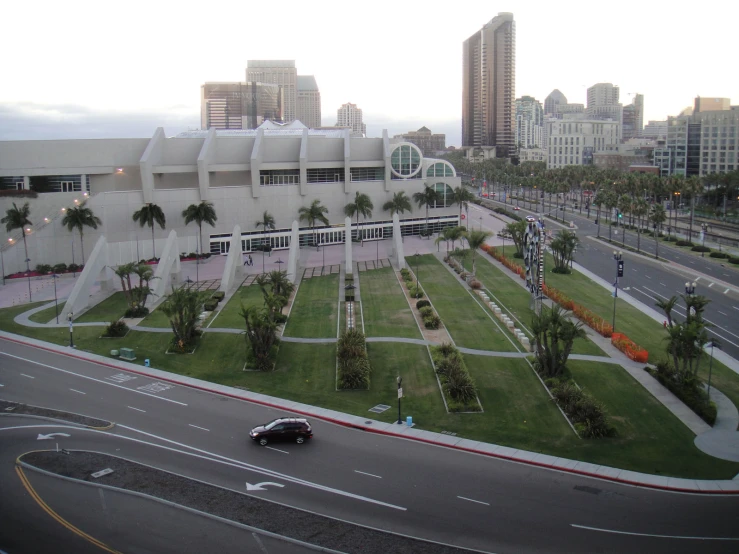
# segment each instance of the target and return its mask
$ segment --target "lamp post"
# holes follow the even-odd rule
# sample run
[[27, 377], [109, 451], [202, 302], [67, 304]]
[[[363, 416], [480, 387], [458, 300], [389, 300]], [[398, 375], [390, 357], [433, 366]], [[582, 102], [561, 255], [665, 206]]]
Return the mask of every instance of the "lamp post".
[[199, 282], [199, 257], [200, 259], [199, 245], [196, 240], [196, 282]]
[[622, 252], [618, 251], [619, 252], [613, 251], [613, 258], [616, 262], [616, 275], [614, 283], [614, 294], [613, 313], [612, 328], [615, 333], [616, 327], [616, 303], [618, 295], [618, 278], [623, 275], [623, 271]]
[[73, 312], [70, 311], [68, 314], [69, 329], [70, 335], [70, 348], [74, 348], [73, 335]]
[[286, 262], [283, 262], [279, 257], [278, 260], [274, 263], [278, 264], [279, 271], [281, 271], [281, 265]]
[[3, 286], [6, 284], [5, 281], [4, 262], [3, 253], [2, 247], [0, 247], [0, 271], [2, 274], [2, 282]]
[[702, 251], [701, 253], [702, 257], [705, 257], [705, 252], [703, 251], [705, 247], [705, 243], [706, 225], [707, 224], [703, 223], [701, 224], [702, 234], [701, 232], [702, 241]]
[[696, 282], [686, 282], [685, 285], [685, 291], [687, 296], [692, 296], [695, 294], [696, 286], [697, 286]]
[[55, 309], [56, 318], [56, 322], [58, 325], [59, 321], [58, 305], [57, 292], [56, 280], [60, 276], [54, 273], [52, 275], [54, 286]]
[[30, 258], [26, 258], [25, 261], [27, 266], [27, 270], [26, 274], [28, 282], [29, 302], [32, 302], [31, 279], [30, 278], [30, 268], [29, 261], [30, 263]]
[[416, 275], [416, 297], [418, 296], [419, 278], [419, 254], [417, 251], [414, 255], [414, 259], [416, 263], [416, 269], [415, 273]]
[[397, 424], [402, 424], [401, 415], [401, 400], [403, 392], [402, 387], [402, 379], [399, 375], [396, 380], [397, 381], [398, 401], [398, 419]]
[[482, 216], [479, 217], [480, 223], [480, 232], [482, 229]]

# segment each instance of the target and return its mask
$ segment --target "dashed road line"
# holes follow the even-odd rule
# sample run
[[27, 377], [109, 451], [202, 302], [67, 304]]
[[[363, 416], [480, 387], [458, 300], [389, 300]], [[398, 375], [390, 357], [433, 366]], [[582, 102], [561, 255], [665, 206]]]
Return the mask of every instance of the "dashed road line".
[[130, 406], [126, 406], [129, 408], [133, 410], [139, 411], [145, 413], [146, 413], [146, 411], [142, 409], [137, 408]]
[[265, 446], [266, 449], [270, 449], [271, 450], [280, 452], [285, 454], [289, 454], [289, 452], [272, 447], [268, 446]]
[[84, 395], [86, 395], [86, 393], [75, 389], [71, 389], [71, 388], [68, 390]]
[[651, 277], [647, 275], [645, 275], [645, 277], [651, 280]]
[[721, 311], [718, 311], [719, 314], [726, 316], [727, 316], [729, 315]]
[[724, 292], [723, 294], [727, 294], [730, 290], [728, 287]]
[[659, 284], [666, 287], [667, 285], [663, 283], [661, 283]]
[[606, 529], [587, 526], [574, 524], [571, 524], [571, 526], [579, 529], [617, 534], [646, 537], [691, 540], [709, 540], [732, 541], [739, 541], [739, 537], [716, 537], [694, 536], [665, 535], [657, 534], [642, 533], [614, 530]]
[[35, 377], [25, 374], [21, 373], [20, 375], [31, 379], [35, 379]]
[[208, 431], [210, 430], [196, 425], [190, 424], [189, 425], [189, 426], [206, 431]]
[[353, 470], [357, 473], [380, 479], [382, 479], [382, 477], [377, 475], [372, 474], [357, 470]]
[[491, 506], [490, 505], [489, 503], [476, 500], [460, 496], [457, 496], [457, 498], [475, 503], [482, 504], [487, 506]]

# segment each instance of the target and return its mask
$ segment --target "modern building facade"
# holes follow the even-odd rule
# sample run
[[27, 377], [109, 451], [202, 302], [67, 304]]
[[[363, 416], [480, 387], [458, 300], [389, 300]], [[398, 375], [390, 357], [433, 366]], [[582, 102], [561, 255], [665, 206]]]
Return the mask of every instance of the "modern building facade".
[[560, 168], [569, 165], [592, 165], [595, 152], [604, 151], [608, 146], [618, 144], [620, 140], [620, 123], [613, 121], [594, 120], [575, 118], [570, 119], [556, 120], [547, 120], [548, 133], [548, 149], [547, 168]]
[[252, 81], [279, 85], [283, 89], [284, 109], [284, 121], [289, 122], [297, 119], [297, 71], [294, 60], [247, 60], [246, 81], [251, 82]]
[[650, 120], [644, 127], [641, 134], [642, 138], [652, 139], [657, 140], [666, 138], [667, 134], [667, 121]]
[[619, 132], [622, 132], [623, 112], [623, 106], [619, 101], [619, 87], [609, 83], [599, 83], [587, 89], [587, 106], [585, 112], [588, 119], [595, 120], [611, 120], [619, 123]]
[[446, 150], [445, 139], [445, 134], [436, 134], [424, 126], [416, 131], [412, 131], [399, 135], [394, 135], [394, 139], [412, 143], [416, 145], [422, 152], [424, 156], [432, 157], [437, 152]]
[[495, 146], [496, 157], [508, 157], [515, 148], [515, 23], [512, 13], [500, 13], [463, 43], [462, 147]]
[[545, 115], [553, 115], [557, 114], [557, 106], [567, 104], [567, 99], [563, 93], [557, 89], [554, 89], [546, 98], [544, 104], [544, 111]]
[[297, 119], [309, 128], [318, 128], [322, 126], [321, 117], [321, 95], [314, 76], [305, 76], [297, 75], [297, 103], [296, 107]]
[[257, 82], [233, 83], [218, 82], [201, 85], [201, 129], [208, 129], [212, 128], [221, 129], [255, 129], [266, 121], [282, 122], [284, 117], [282, 89], [277, 85]]
[[[160, 127], [151, 139], [43, 140], [0, 141], [0, 183], [9, 188], [30, 188], [35, 179], [44, 178], [49, 182], [73, 182], [71, 191], [41, 192], [37, 198], [20, 198], [31, 203], [32, 229], [27, 234], [30, 264], [72, 262], [72, 244], [79, 239], [61, 226], [62, 209], [83, 200], [104, 223], [96, 230], [85, 230], [85, 245], [92, 245], [103, 235], [110, 246], [110, 267], [152, 256], [151, 233], [132, 220], [132, 213], [148, 203], [160, 205], [166, 217], [167, 229], [155, 228], [154, 234], [159, 254], [171, 229], [178, 235], [178, 252], [194, 252], [197, 247], [197, 225], [185, 226], [181, 213], [188, 205], [205, 200], [213, 202], [218, 218], [215, 228], [203, 226], [205, 248], [215, 255], [227, 253], [236, 224], [241, 228], [241, 251], [250, 252], [266, 240], [276, 249], [289, 248], [293, 222], [298, 221], [300, 244], [323, 244], [343, 242], [346, 234], [344, 207], [360, 191], [368, 195], [374, 204], [373, 216], [362, 227], [365, 240], [388, 238], [393, 234], [392, 217], [381, 208], [396, 192], [404, 191], [409, 198], [429, 185], [439, 192], [442, 199], [429, 210], [429, 227], [435, 232], [444, 227], [459, 224], [458, 208], [452, 205], [452, 190], [462, 184], [453, 167], [446, 161], [424, 157], [419, 148], [407, 142], [392, 143], [385, 131], [382, 138], [352, 138], [348, 130], [310, 130], [297, 122], [284, 126], [268, 123], [255, 130], [216, 130], [189, 131], [168, 139]], [[0, 233], [6, 274], [26, 268], [20, 232], [8, 235], [2, 226]], [[314, 230], [298, 218], [298, 210], [318, 199], [328, 210], [329, 226], [320, 225]], [[412, 211], [400, 215], [401, 234], [418, 234], [426, 223], [426, 210], [413, 203]], [[266, 210], [275, 217], [276, 229], [268, 232], [255, 226]], [[18, 197], [0, 198], [0, 210], [7, 210]]]
[[634, 138], [638, 138], [642, 136], [643, 127], [644, 95], [636, 93], [632, 102], [623, 108], [622, 136], [622, 140], [626, 141]]
[[543, 134], [544, 112], [542, 105], [537, 100], [530, 96], [523, 96], [515, 101], [516, 127], [516, 131], [515, 140], [517, 149], [528, 148], [541, 148], [543, 144]]
[[366, 126], [363, 122], [362, 110], [355, 104], [347, 103], [341, 106], [337, 111], [337, 120], [336, 127], [348, 127], [351, 131], [352, 137], [362, 137], [366, 136]]

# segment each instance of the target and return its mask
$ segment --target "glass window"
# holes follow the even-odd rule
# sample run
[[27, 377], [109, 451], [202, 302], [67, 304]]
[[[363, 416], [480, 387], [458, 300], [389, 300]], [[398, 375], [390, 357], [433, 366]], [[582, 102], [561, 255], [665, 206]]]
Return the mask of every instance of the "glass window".
[[439, 201], [437, 201], [433, 208], [439, 208], [448, 207], [453, 204], [453, 192], [452, 188], [444, 183], [435, 183], [434, 188], [437, 193], [439, 197]]
[[417, 147], [409, 144], [403, 144], [395, 148], [391, 155], [391, 171], [397, 176], [403, 178], [413, 177], [420, 170], [421, 154]]

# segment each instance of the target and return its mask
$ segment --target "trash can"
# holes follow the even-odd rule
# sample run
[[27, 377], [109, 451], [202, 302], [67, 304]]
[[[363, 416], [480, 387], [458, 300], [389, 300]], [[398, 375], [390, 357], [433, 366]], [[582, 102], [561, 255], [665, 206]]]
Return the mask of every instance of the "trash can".
[[406, 421], [407, 426], [411, 427], [413, 425], [412, 420], [412, 416], [407, 416]]
[[150, 361], [147, 357], [144, 362], [145, 366], [146, 367], [150, 367]]

